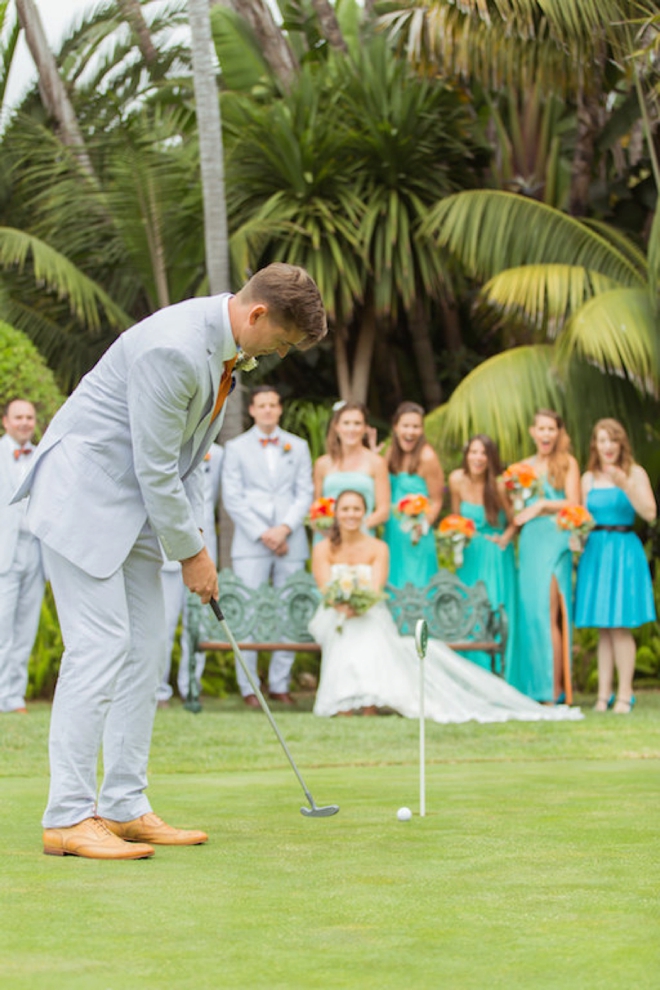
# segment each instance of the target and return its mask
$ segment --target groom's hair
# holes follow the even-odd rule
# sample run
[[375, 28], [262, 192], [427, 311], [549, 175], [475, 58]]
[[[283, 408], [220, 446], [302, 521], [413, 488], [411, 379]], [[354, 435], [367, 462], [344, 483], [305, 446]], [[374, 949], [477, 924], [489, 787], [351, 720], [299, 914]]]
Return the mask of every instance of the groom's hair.
[[296, 346], [298, 350], [306, 350], [318, 343], [327, 333], [327, 317], [318, 287], [306, 270], [297, 266], [279, 262], [269, 265], [255, 273], [240, 291], [240, 295], [248, 302], [265, 304], [274, 320], [287, 331], [299, 331], [305, 336]]

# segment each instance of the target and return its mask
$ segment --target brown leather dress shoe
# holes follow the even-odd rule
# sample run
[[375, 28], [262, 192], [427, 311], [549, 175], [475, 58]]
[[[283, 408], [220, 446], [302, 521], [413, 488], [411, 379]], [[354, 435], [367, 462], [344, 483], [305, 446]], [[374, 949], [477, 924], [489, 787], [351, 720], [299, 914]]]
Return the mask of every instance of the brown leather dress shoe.
[[146, 842], [156, 845], [193, 845], [206, 843], [208, 839], [207, 834], [199, 830], [174, 828], [166, 823], [155, 813], [151, 812], [127, 822], [119, 822], [107, 819], [102, 819], [109, 830], [127, 843]]
[[295, 705], [296, 703], [292, 696], [287, 692], [278, 693], [276, 692], [269, 692], [269, 697], [270, 699], [286, 705]]
[[149, 858], [154, 854], [154, 849], [149, 844], [136, 844], [125, 842], [110, 831], [100, 817], [90, 817], [75, 825], [69, 827], [45, 829], [43, 833], [44, 854], [64, 856], [69, 855], [95, 859], [114, 860], [128, 860]]
[[245, 696], [244, 695], [243, 700], [244, 704], [248, 707], [257, 709], [261, 707], [255, 694], [249, 694]]

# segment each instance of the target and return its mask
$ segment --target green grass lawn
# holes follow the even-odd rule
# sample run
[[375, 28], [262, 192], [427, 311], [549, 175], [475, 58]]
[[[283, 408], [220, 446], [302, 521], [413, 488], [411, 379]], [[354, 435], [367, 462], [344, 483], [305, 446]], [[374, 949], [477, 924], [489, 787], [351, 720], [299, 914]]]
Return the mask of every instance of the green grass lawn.
[[[310, 715], [308, 701], [295, 713], [273, 707], [280, 726], [318, 804], [340, 803], [340, 814], [330, 819], [305, 819], [298, 812], [305, 798], [263, 715], [242, 709], [237, 699], [208, 703], [197, 717], [177, 706], [157, 713], [149, 792], [155, 810], [172, 823], [206, 828], [212, 837], [206, 847], [158, 849], [152, 861], [110, 863], [42, 856], [40, 819], [47, 791], [48, 705], [32, 704], [29, 716], [0, 717], [0, 800], [2, 863], [0, 894], [0, 987], [15, 990], [158, 990], [165, 988], [475, 988], [657, 988], [660, 984], [658, 813], [660, 809], [660, 693], [642, 693], [631, 717], [588, 715], [580, 724], [427, 725], [427, 817], [418, 817], [418, 724], [395, 717], [321, 720]], [[413, 808], [413, 821], [398, 823], [395, 810], [403, 804]]]

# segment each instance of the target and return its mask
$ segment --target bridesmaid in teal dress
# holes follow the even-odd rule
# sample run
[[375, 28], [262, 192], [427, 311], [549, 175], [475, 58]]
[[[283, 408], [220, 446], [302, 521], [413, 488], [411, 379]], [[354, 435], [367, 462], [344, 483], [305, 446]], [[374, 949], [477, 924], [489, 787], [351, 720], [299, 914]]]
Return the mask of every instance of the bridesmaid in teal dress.
[[518, 621], [517, 645], [508, 679], [518, 689], [539, 702], [572, 702], [571, 673], [572, 559], [568, 534], [557, 527], [555, 516], [565, 505], [580, 503], [580, 474], [577, 462], [570, 452], [570, 440], [559, 415], [551, 410], [542, 409], [536, 413], [530, 433], [536, 447], [536, 454], [525, 461], [535, 468], [543, 493], [531, 497], [514, 517], [514, 522], [521, 530], [519, 542]]
[[[491, 604], [495, 607], [504, 606], [508, 622], [508, 637], [504, 660], [504, 671], [497, 669], [497, 673], [508, 673], [516, 646], [517, 584], [514, 549], [511, 541], [517, 528], [512, 523], [513, 510], [503, 483], [499, 479], [502, 472], [498, 449], [494, 441], [484, 433], [471, 438], [465, 448], [462, 466], [450, 474], [449, 483], [452, 511], [472, 520], [476, 528], [476, 534], [465, 548], [463, 565], [457, 570], [457, 575], [465, 584], [472, 586], [479, 580], [484, 581]], [[475, 651], [465, 654], [467, 658], [487, 669], [492, 670], [491, 655]]]
[[[367, 505], [366, 528], [371, 533], [388, 519], [390, 508], [390, 488], [387, 470], [383, 459], [370, 448], [368, 438], [368, 414], [363, 404], [356, 402], [345, 402], [336, 409], [330, 422], [326, 443], [326, 454], [317, 459], [314, 466], [314, 498], [329, 497], [336, 499], [341, 492], [348, 489], [360, 492], [364, 497]], [[315, 534], [316, 541], [323, 534]]]
[[[617, 420], [608, 418], [597, 421], [592, 433], [589, 462], [582, 480], [582, 493], [587, 508], [597, 524], [589, 535], [577, 572], [575, 626], [598, 628], [598, 696], [594, 711], [606, 712], [611, 705], [616, 714], [629, 714], [634, 703], [633, 680], [636, 656], [636, 646], [631, 630], [656, 619], [652, 582], [642, 543], [633, 530], [635, 515], [639, 514], [648, 524], [655, 521], [657, 513], [656, 502], [647, 473], [634, 461], [626, 431]], [[615, 667], [617, 672], [618, 688], [616, 703], [612, 694]]]
[[[433, 526], [441, 510], [444, 487], [444, 475], [439, 459], [424, 434], [424, 409], [414, 402], [403, 402], [393, 416], [392, 442], [386, 456], [392, 495], [392, 512], [385, 528], [384, 538], [390, 548], [390, 567], [388, 583], [399, 589], [409, 582], [417, 587], [425, 587], [438, 570], [437, 554]], [[420, 524], [425, 533], [406, 531], [404, 519], [396, 514], [396, 506], [407, 495], [424, 495], [428, 500], [428, 509]]]

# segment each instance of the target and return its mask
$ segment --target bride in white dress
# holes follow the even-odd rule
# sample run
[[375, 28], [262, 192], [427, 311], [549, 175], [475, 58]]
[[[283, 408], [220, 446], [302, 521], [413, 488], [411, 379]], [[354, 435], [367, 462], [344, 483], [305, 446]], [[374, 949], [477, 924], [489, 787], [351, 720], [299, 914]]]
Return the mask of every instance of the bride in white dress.
[[[406, 717], [419, 717], [419, 662], [413, 637], [400, 636], [385, 604], [379, 601], [362, 615], [357, 615], [346, 604], [330, 607], [321, 604], [310, 623], [310, 631], [322, 649], [321, 673], [314, 709], [316, 715], [329, 716], [361, 710], [365, 714], [374, 714], [380, 708], [390, 708]], [[583, 717], [579, 709], [565, 706], [543, 706], [524, 696], [500, 678], [459, 655], [437, 640], [430, 640], [425, 662], [425, 711], [428, 718], [440, 723], [453, 723], [469, 721], [487, 722], [579, 719]], [[327, 537], [314, 546], [312, 558], [312, 572], [321, 591], [331, 582], [347, 573], [355, 574], [375, 591], [383, 590], [387, 579], [389, 552], [386, 544], [362, 532], [361, 527], [366, 510], [363, 495], [354, 491], [343, 491], [335, 504], [335, 522]]]

